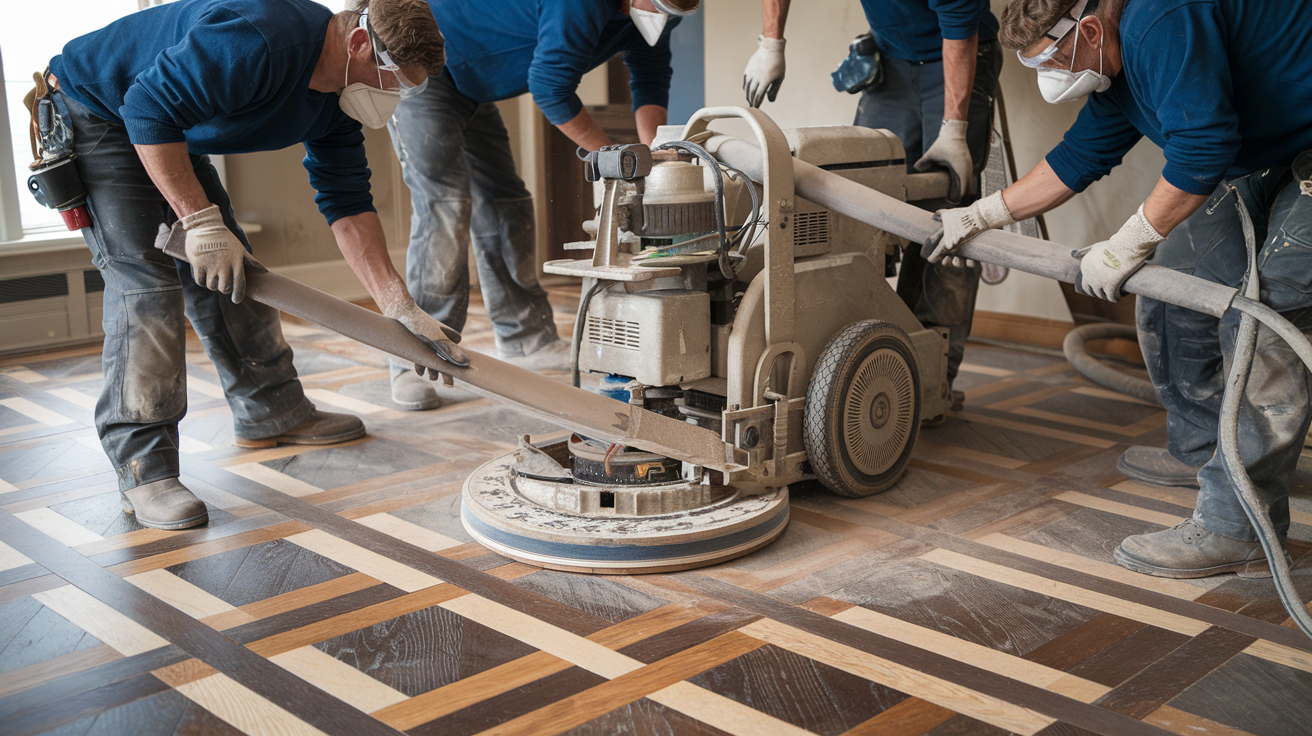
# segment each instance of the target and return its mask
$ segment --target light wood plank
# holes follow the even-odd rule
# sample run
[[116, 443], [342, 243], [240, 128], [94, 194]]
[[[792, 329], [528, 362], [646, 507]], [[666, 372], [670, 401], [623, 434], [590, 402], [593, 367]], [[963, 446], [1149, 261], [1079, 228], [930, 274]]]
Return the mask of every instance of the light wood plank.
[[198, 454], [209, 451], [214, 449], [214, 447], [202, 441], [188, 436], [181, 433], [179, 437], [180, 443], [179, 451], [185, 454]]
[[22, 397], [12, 397], [5, 399], [0, 399], [0, 404], [28, 417], [48, 427], [56, 427], [75, 423], [74, 420]]
[[906, 622], [859, 606], [855, 606], [833, 615], [835, 619], [992, 672], [1016, 680], [1047, 689], [1089, 704], [1109, 691], [1109, 687], [972, 642], [942, 632]]
[[126, 577], [125, 580], [159, 599], [197, 619], [230, 612], [236, 610], [232, 605], [164, 569], [156, 569]]
[[78, 524], [50, 508], [43, 507], [13, 514], [18, 518], [61, 543], [71, 547], [103, 540], [102, 536]]
[[286, 537], [286, 540], [408, 592], [413, 592], [439, 584], [441, 580], [392, 560], [372, 551], [333, 536], [321, 530], [317, 529]]
[[1167, 527], [1172, 527], [1184, 521], [1185, 517], [1154, 511], [1131, 505], [1105, 499], [1074, 491], [1068, 491], [1055, 495], [1055, 499], [1081, 506], [1161, 525]]
[[769, 619], [761, 619], [743, 628], [742, 632], [774, 645], [867, 679], [1010, 731], [1030, 736], [1053, 723], [1055, 719], [924, 673], [903, 665]]
[[1162, 408], [1158, 404], [1146, 401], [1124, 394], [1097, 387], [1079, 387], [1070, 390], [1071, 393], [1120, 402], [1137, 404], [1158, 409]]
[[407, 696], [347, 664], [312, 646], [306, 646], [271, 656], [270, 660], [310, 683], [364, 712], [371, 713], [406, 700]]
[[311, 495], [323, 492], [321, 489], [261, 464], [255, 462], [229, 466], [227, 470], [245, 478], [251, 480], [288, 495], [299, 497]]
[[1195, 636], [1208, 628], [1207, 623], [1118, 598], [963, 555], [943, 549], [935, 549], [921, 556], [927, 560], [991, 580], [1145, 623], [1189, 636]]
[[981, 415], [972, 412], [964, 411], [958, 415], [963, 419], [984, 424], [1010, 429], [1032, 434], [1103, 449], [1114, 447], [1117, 443], [1112, 441], [1057, 429]]
[[960, 370], [966, 372], [997, 377], [1004, 377], [1014, 375], [1015, 371], [977, 364], [964, 361], [960, 365]]
[[23, 366], [16, 366], [0, 371], [5, 377], [13, 379], [26, 384], [30, 384], [43, 382], [49, 380], [44, 376]]
[[386, 408], [375, 404], [323, 389], [306, 389], [305, 394], [314, 401], [331, 405], [352, 412], [362, 414], [371, 414], [382, 411]]
[[1000, 533], [993, 533], [976, 541], [1033, 559], [1058, 565], [1063, 567], [1187, 600], [1194, 600], [1210, 590], [1210, 586], [1200, 586], [1182, 581], [1140, 574], [1119, 566], [1025, 541]]
[[0, 571], [7, 570], [23, 566], [35, 562], [33, 560], [12, 547], [0, 540]]
[[232, 679], [221, 673], [177, 686], [177, 691], [230, 725], [252, 736], [327, 736], [315, 728]]
[[810, 736], [810, 732], [733, 700], [684, 681], [666, 687], [648, 695], [647, 698], [735, 736], [761, 736], [765, 734], [784, 736]]
[[441, 604], [444, 608], [601, 676], [612, 679], [644, 666], [640, 661], [614, 651], [606, 647], [515, 610], [477, 595], [469, 594]]
[[87, 593], [73, 586], [64, 586], [34, 594], [33, 598], [81, 629], [127, 657], [168, 645], [166, 640], [143, 626]]
[[1265, 640], [1259, 639], [1244, 650], [1245, 653], [1279, 664], [1312, 673], [1312, 653], [1307, 652]]
[[215, 383], [188, 375], [186, 381], [188, 389], [193, 390], [207, 397], [218, 399], [225, 399], [225, 393], [221, 386]]
[[60, 388], [50, 389], [46, 392], [51, 395], [60, 398], [84, 409], [94, 411], [97, 402], [97, 398], [71, 388], [65, 387]]
[[364, 525], [398, 539], [433, 552], [457, 546], [463, 543], [444, 535], [387, 513], [379, 513], [356, 519], [357, 523]]

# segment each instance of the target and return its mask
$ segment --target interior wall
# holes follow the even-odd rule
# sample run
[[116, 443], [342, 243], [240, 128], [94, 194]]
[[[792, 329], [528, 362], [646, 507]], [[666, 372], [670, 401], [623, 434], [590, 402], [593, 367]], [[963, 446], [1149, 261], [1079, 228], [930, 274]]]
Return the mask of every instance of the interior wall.
[[[765, 102], [762, 109], [784, 127], [852, 124], [858, 97], [834, 91], [829, 76], [846, 54], [848, 43], [868, 27], [858, 0], [812, 0], [794, 3], [785, 31], [787, 74], [775, 102]], [[1159, 148], [1144, 140], [1115, 172], [1046, 217], [1051, 239], [1076, 249], [1112, 235], [1149, 194], [1165, 162]], [[740, 73], [756, 46], [761, 27], [760, 0], [718, 0], [705, 4], [706, 72], [706, 105], [744, 105]], [[1028, 70], [1011, 54], [1006, 52], [1001, 80], [1018, 172], [1028, 172], [1059, 141], [1080, 110], [1081, 104], [1050, 105], [1039, 94], [1032, 70]], [[981, 287], [977, 309], [1069, 322], [1071, 317], [1057, 282], [1014, 271], [1002, 285]], [[993, 0], [994, 13], [999, 15], [1007, 0]]]

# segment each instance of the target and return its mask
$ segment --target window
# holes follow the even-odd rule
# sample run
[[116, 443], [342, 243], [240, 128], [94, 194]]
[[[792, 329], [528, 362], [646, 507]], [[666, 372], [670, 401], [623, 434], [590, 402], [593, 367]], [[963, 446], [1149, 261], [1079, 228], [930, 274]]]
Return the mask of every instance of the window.
[[62, 230], [63, 225], [58, 213], [40, 206], [25, 190], [31, 157], [28, 129], [31, 115], [23, 108], [22, 99], [33, 86], [32, 74], [45, 68], [51, 58], [59, 53], [65, 43], [79, 36], [102, 27], [139, 8], [139, 0], [41, 0], [40, 2], [6, 3], [4, 23], [0, 23], [0, 52], [3, 56], [5, 96], [10, 124], [9, 138], [13, 153], [14, 172], [0, 172], [0, 176], [15, 176], [19, 190], [19, 214], [24, 232], [53, 229]]

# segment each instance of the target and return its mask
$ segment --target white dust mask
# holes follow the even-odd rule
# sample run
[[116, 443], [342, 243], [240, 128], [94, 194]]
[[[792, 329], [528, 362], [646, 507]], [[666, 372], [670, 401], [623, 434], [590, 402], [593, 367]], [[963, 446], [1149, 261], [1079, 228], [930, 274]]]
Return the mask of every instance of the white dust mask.
[[667, 23], [668, 17], [665, 13], [648, 11], [630, 7], [630, 19], [643, 37], [650, 46], [654, 46], [659, 40]]
[[[1099, 50], [1099, 68], [1098, 72], [1088, 69], [1077, 72], [1073, 70], [1075, 52], [1073, 48], [1072, 53], [1072, 68], [1067, 70], [1044, 67], [1037, 68], [1039, 90], [1046, 101], [1054, 104], [1078, 100], [1092, 93], [1106, 91], [1111, 85], [1112, 79], [1102, 73], [1102, 52]], [[1075, 44], [1077, 49], [1079, 36], [1077, 29]]]
[[[339, 106], [349, 116], [368, 128], [379, 129], [385, 126], [395, 110], [401, 98], [401, 93], [396, 90], [384, 90], [359, 82], [348, 85], [350, 55], [348, 50], [347, 72], [344, 76], [344, 88], [340, 93]], [[381, 71], [379, 71], [379, 84], [382, 85]]]

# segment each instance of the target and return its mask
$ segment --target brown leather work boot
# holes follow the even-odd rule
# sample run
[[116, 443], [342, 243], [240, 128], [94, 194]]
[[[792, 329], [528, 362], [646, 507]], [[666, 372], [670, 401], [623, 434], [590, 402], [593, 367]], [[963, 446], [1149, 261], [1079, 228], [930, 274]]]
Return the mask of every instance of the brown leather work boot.
[[179, 530], [207, 524], [208, 513], [204, 502], [199, 499], [176, 478], [169, 478], [146, 484], [121, 492], [122, 507], [125, 512], [136, 515], [138, 523], [147, 527], [164, 530]]
[[391, 379], [391, 395], [393, 403], [400, 409], [408, 411], [423, 411], [437, 409], [443, 404], [435, 389], [436, 383], [428, 378], [417, 374], [413, 369], [407, 369], [398, 373], [394, 372]]
[[306, 420], [280, 435], [266, 438], [236, 438], [236, 445], [245, 448], [270, 448], [281, 444], [304, 445], [331, 445], [360, 438], [366, 434], [365, 426], [360, 418], [349, 414], [326, 412], [314, 409]]
[[1271, 577], [1270, 569], [1262, 548], [1258, 543], [1239, 540], [1213, 533], [1189, 519], [1170, 529], [1127, 537], [1114, 552], [1115, 560], [1122, 566], [1139, 573], [1170, 578], [1198, 578], [1233, 572], [1242, 578], [1262, 578]]
[[1178, 487], [1199, 488], [1197, 476], [1199, 469], [1188, 465], [1176, 459], [1164, 448], [1141, 446], [1133, 446], [1126, 450], [1117, 460], [1117, 469], [1131, 479], [1149, 484]]

